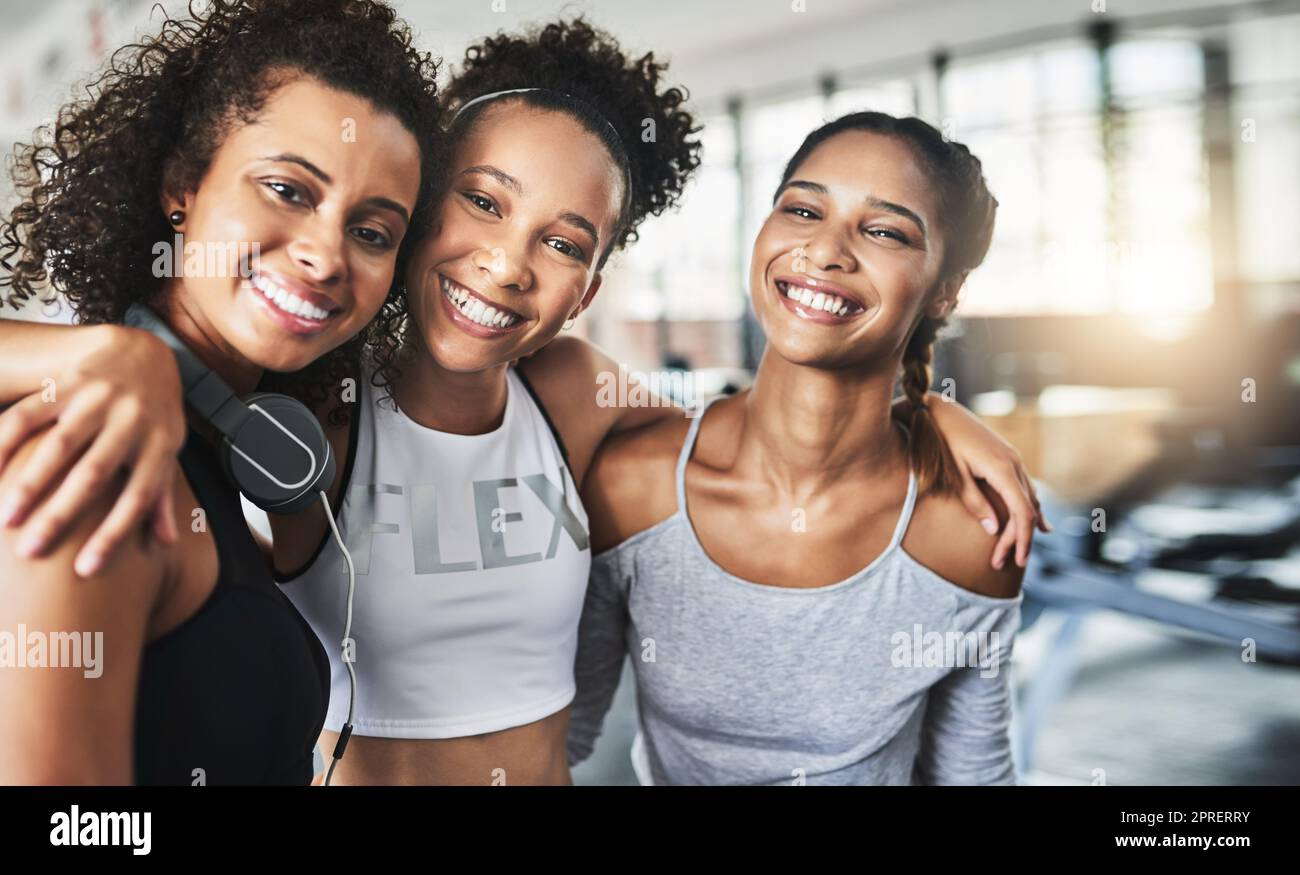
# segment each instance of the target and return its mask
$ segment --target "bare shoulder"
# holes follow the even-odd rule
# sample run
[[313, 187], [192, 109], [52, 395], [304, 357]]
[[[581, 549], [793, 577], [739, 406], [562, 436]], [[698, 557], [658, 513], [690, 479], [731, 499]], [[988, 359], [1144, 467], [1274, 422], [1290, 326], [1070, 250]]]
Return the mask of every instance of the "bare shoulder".
[[596, 404], [596, 391], [601, 373], [617, 371], [618, 363], [596, 345], [579, 337], [562, 336], [554, 339], [535, 354], [519, 362], [518, 368], [526, 377], [552, 415], [580, 411], [589, 412]]
[[563, 336], [556, 338], [535, 354], [519, 363], [518, 370], [526, 377], [555, 426], [563, 437], [579, 482], [597, 446], [611, 429], [619, 414], [619, 409], [600, 403], [597, 394], [602, 374], [618, 372], [618, 363], [597, 346], [579, 337]]
[[[1020, 593], [1024, 570], [1011, 559], [1000, 570], [991, 567], [990, 560], [998, 535], [989, 535], [968, 511], [957, 496], [929, 494], [918, 498], [913, 516], [903, 541], [903, 548], [920, 563], [952, 583], [978, 594], [995, 598], [1014, 598]], [[1004, 525], [1007, 518], [1006, 508], [996, 494], [986, 489], [985, 493], [997, 512], [1000, 525]]]
[[549, 379], [547, 375], [552, 372], [565, 372], [593, 376], [614, 359], [593, 343], [577, 336], [565, 335], [555, 338], [531, 356], [520, 361], [519, 367], [527, 372], [531, 380], [542, 381]]
[[593, 551], [599, 552], [615, 545], [671, 516], [676, 510], [675, 471], [676, 463], [691, 423], [684, 418], [673, 418], [617, 434], [604, 441], [596, 452], [583, 485], [582, 498], [589, 516]]
[[[148, 539], [143, 526], [109, 557], [96, 575], [84, 579], [75, 574], [75, 556], [113, 508], [122, 479], [81, 509], [66, 533], [43, 557], [20, 557], [16, 549], [22, 529], [0, 528], [0, 615], [11, 632], [25, 624], [29, 642], [33, 635], [59, 636], [43, 649], [49, 670], [0, 670], [0, 713], [25, 715], [4, 734], [11, 755], [0, 754], [0, 783], [129, 783], [131, 731], [140, 660], [150, 620], [159, 601], [171, 564], [163, 549]], [[19, 449], [0, 478], [0, 491], [11, 485], [22, 465], [29, 461], [39, 442], [37, 435]]]

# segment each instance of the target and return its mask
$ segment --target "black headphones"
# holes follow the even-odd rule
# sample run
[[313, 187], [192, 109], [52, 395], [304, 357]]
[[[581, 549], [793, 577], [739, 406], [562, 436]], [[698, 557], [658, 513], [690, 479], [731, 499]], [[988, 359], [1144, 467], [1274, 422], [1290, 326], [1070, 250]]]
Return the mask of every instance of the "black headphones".
[[125, 324], [149, 331], [167, 344], [174, 352], [180, 372], [185, 402], [223, 437], [219, 454], [225, 474], [252, 504], [266, 511], [279, 514], [295, 513], [319, 501], [319, 493], [330, 487], [336, 472], [334, 454], [318, 421], [303, 403], [287, 396], [273, 393], [254, 393], [241, 401], [226, 382], [208, 368], [154, 313], [139, 303], [130, 305], [124, 318]]

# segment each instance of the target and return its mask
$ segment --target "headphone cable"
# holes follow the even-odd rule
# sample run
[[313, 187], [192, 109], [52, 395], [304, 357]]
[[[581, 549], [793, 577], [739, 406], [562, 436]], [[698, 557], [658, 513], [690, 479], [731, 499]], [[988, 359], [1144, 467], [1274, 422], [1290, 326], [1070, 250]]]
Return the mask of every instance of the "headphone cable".
[[343, 662], [349, 676], [350, 689], [348, 715], [337, 742], [324, 781], [324, 786], [330, 786], [335, 767], [341, 759], [352, 731], [356, 693], [356, 678], [353, 666], [353, 659], [349, 658], [348, 649], [353, 613], [353, 601], [355, 589], [355, 572], [352, 558], [344, 543], [331, 510], [326, 492], [322, 490], [319, 494], [326, 513], [326, 519], [345, 560], [348, 574], [348, 588], [345, 627], [341, 646]]

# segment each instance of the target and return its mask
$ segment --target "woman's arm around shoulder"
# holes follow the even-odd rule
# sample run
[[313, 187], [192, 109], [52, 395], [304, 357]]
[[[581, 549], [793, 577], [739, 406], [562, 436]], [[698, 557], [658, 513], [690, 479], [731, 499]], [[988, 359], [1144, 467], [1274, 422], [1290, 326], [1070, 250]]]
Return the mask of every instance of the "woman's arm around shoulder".
[[577, 483], [582, 484], [595, 450], [612, 435], [666, 421], [683, 421], [685, 409], [641, 386], [637, 376], [594, 344], [576, 336], [558, 337], [532, 356], [521, 361], [518, 367], [531, 384], [564, 440]]
[[[156, 535], [167, 544], [178, 542], [172, 503], [172, 464], [187, 435], [179, 372], [174, 356], [162, 340], [143, 330], [116, 325], [65, 326], [0, 319], [0, 348], [6, 351], [0, 371], [0, 474], [16, 468], [19, 476], [7, 477], [0, 491], [0, 526], [22, 526], [25, 535], [16, 545], [26, 556], [41, 556], [46, 544], [65, 536], [70, 517], [104, 489], [116, 471], [125, 466], [133, 472], [125, 488], [113, 490], [119, 501], [82, 552], [80, 570], [94, 574], [98, 559], [111, 554], [142, 520], [152, 520]], [[26, 455], [22, 465], [14, 465], [13, 451], [44, 429], [39, 450]], [[38, 496], [48, 496], [38, 512], [32, 505]], [[52, 492], [54, 478], [62, 472], [62, 484]]]
[[[0, 784], [124, 784], [132, 782], [133, 721], [141, 657], [152, 615], [166, 583], [176, 571], [171, 551], [148, 536], [142, 522], [92, 577], [80, 577], [73, 568], [77, 553], [111, 511], [117, 495], [109, 488], [81, 508], [64, 535], [43, 557], [25, 558], [16, 551], [17, 529], [0, 529], [0, 635], [14, 635], [13, 660], [20, 648], [25, 654], [23, 667], [7, 663], [0, 671], [0, 714], [6, 715], [0, 735]], [[17, 449], [15, 460], [20, 462], [37, 449], [35, 436]], [[44, 667], [36, 667], [32, 647], [44, 648]]]
[[675, 478], [676, 463], [689, 428], [689, 420], [684, 418], [665, 420], [612, 436], [598, 448], [580, 493], [588, 514], [593, 553], [600, 553], [670, 517], [677, 509]]

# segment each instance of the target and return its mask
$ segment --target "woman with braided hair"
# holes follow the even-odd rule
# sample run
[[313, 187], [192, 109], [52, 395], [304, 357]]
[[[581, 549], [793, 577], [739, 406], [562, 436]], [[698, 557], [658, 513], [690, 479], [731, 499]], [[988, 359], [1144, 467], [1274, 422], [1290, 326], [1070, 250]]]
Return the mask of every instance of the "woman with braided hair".
[[[632, 757], [643, 784], [778, 784], [1012, 783], [1007, 662], [1019, 621], [1021, 563], [987, 563], [989, 538], [958, 500], [961, 475], [926, 405], [932, 345], [969, 273], [981, 263], [989, 247], [996, 207], [977, 158], [921, 120], [862, 111], [831, 122], [810, 135], [786, 167], [772, 210], [754, 244], [750, 283], [753, 307], [769, 341], [751, 390], [713, 402], [691, 423], [671, 421], [608, 441], [593, 462], [582, 493], [592, 521], [593, 571], [581, 622], [569, 745], [571, 763], [589, 755], [629, 652], [637, 680], [640, 726]], [[908, 402], [890, 410], [899, 370]]]

